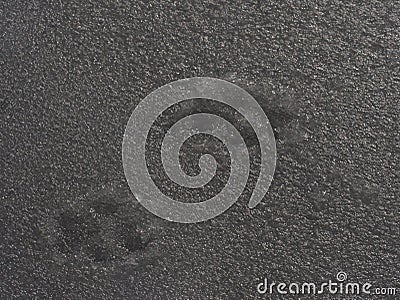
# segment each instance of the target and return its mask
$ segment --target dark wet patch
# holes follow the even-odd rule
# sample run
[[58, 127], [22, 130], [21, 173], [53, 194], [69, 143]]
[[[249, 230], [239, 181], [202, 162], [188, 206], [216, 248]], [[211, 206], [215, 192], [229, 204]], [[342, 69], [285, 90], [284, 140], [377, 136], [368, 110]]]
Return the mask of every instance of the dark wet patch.
[[267, 83], [248, 84], [247, 80], [240, 79], [231, 74], [226, 76], [226, 80], [230, 81], [248, 91], [261, 106], [268, 118], [273, 129], [276, 140], [282, 140], [283, 142], [291, 144], [301, 142], [305, 140], [310, 132], [307, 130], [302, 113], [301, 95], [289, 89], [283, 87], [273, 86], [273, 84]]
[[60, 214], [58, 219], [58, 223], [61, 230], [62, 235], [62, 239], [58, 243], [59, 248], [62, 252], [67, 253], [79, 251], [80, 248], [85, 241], [90, 239], [99, 230], [95, 220], [87, 218], [87, 215], [80, 215], [72, 211], [65, 211]]
[[97, 198], [93, 201], [90, 202], [90, 206], [94, 211], [96, 213], [104, 215], [108, 215], [112, 214], [117, 213], [119, 207], [119, 203], [115, 202], [111, 200], [109, 195], [103, 195], [98, 198]]
[[351, 196], [355, 199], [360, 201], [364, 204], [368, 205], [374, 203], [377, 199], [379, 195], [379, 188], [377, 185], [359, 180], [354, 180], [350, 186], [350, 190]]
[[105, 214], [100, 215], [89, 210], [82, 213], [78, 213], [74, 211], [66, 211], [61, 213], [58, 219], [58, 224], [61, 231], [60, 238], [57, 243], [59, 251], [66, 254], [83, 254], [97, 262], [109, 261], [120, 258], [130, 253], [144, 249], [147, 243], [142, 237], [134, 220], [130, 219], [125, 219], [118, 214], [112, 217], [106, 216], [110, 213], [105, 211]]
[[106, 188], [99, 191], [90, 192], [81, 199], [70, 201], [69, 204], [62, 208], [54, 215], [49, 218], [49, 220], [42, 229], [44, 235], [48, 235], [47, 240], [48, 245], [53, 249], [53, 255], [56, 261], [65, 261], [56, 258], [73, 256], [79, 259], [88, 259], [96, 263], [105, 263], [117, 260], [124, 260], [131, 255], [141, 250], [145, 251], [151, 240], [150, 234], [142, 229], [144, 228], [152, 228], [139, 217], [137, 201], [131, 197], [128, 191], [121, 193], [120, 191]]

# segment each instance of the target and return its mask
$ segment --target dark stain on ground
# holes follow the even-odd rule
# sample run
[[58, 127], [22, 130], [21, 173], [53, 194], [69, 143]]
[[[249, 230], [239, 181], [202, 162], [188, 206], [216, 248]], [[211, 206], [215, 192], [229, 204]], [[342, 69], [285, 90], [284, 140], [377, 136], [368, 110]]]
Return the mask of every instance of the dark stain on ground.
[[109, 263], [115, 260], [124, 260], [132, 254], [136, 252], [145, 250], [151, 241], [151, 236], [144, 237], [137, 223], [134, 199], [129, 197], [129, 194], [123, 196], [119, 193], [112, 192], [106, 189], [101, 189], [100, 191], [94, 192], [90, 192], [85, 197], [77, 199], [67, 207], [62, 208], [58, 214], [53, 215], [43, 228], [44, 233], [50, 234], [57, 239], [47, 239], [47, 244], [52, 248], [55, 253], [59, 252], [70, 257], [76, 255], [80, 257], [85, 257], [96, 263]]
[[[122, 249], [131, 252], [144, 249], [147, 243], [143, 241], [139, 232], [137, 232], [135, 223], [131, 221], [118, 219], [114, 220], [111, 229], [109, 223], [104, 224], [90, 213], [82, 214], [77, 215], [75, 212], [67, 211], [62, 213], [58, 221], [62, 232], [61, 239], [58, 243], [60, 251], [66, 253], [81, 254], [82, 251], [96, 262], [109, 261], [113, 259], [120, 258], [114, 249]], [[113, 242], [105, 246], [102, 240], [103, 236], [112, 236]]]

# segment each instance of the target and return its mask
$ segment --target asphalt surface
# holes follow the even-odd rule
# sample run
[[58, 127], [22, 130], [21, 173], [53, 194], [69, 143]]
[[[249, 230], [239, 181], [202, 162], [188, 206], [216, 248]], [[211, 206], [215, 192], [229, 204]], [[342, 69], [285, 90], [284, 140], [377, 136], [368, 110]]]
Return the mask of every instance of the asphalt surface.
[[[398, 1], [226, 1], [191, 1], [187, 3], [172, 1], [5, 1], [1, 2], [1, 142], [0, 299], [239, 299], [268, 298], [257, 293], [256, 286], [264, 277], [277, 282], [321, 282], [334, 279], [339, 271], [345, 271], [352, 282], [369, 282], [375, 286], [400, 288], [399, 116], [400, 66], [400, 5]], [[274, 180], [262, 203], [252, 210], [247, 209], [246, 193], [232, 208], [213, 220], [193, 225], [171, 223], [156, 217], [137, 204], [127, 185], [122, 169], [121, 146], [125, 126], [134, 107], [151, 91], [174, 80], [194, 76], [210, 76], [234, 82], [252, 94], [264, 109], [273, 126], [277, 143], [278, 160]], [[331, 299], [329, 293], [314, 298]], [[383, 299], [373, 294], [370, 299]]]

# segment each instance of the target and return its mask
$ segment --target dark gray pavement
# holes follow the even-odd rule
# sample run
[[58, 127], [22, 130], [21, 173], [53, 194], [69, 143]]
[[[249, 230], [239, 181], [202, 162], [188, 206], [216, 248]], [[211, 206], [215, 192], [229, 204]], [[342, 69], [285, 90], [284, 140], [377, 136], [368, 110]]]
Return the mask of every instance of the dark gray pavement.
[[[0, 299], [258, 299], [256, 286], [265, 276], [274, 281], [295, 282], [320, 282], [335, 278], [339, 271], [345, 271], [352, 282], [370, 282], [375, 286], [400, 287], [399, 117], [400, 87], [400, 5], [398, 1], [189, 1], [5, 1], [1, 2], [1, 130]], [[252, 210], [246, 209], [247, 199], [242, 199], [222, 215], [208, 222], [190, 225], [170, 223], [154, 216], [136, 203], [125, 181], [122, 165], [121, 146], [125, 125], [136, 104], [153, 90], [174, 80], [194, 76], [206, 76], [226, 79], [243, 87], [257, 99], [271, 121], [276, 135], [278, 157], [276, 173], [271, 187], [261, 204]], [[326, 293], [318, 299], [329, 299]]]

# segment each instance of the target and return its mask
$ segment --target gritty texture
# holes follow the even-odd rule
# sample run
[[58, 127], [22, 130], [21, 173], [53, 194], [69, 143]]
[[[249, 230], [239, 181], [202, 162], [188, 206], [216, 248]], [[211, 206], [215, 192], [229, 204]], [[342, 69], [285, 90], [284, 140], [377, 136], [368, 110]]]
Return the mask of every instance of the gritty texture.
[[[8, 299], [251, 299], [260, 297], [255, 288], [264, 276], [274, 281], [295, 282], [320, 282], [335, 278], [339, 271], [345, 271], [353, 282], [370, 282], [375, 286], [400, 287], [399, 119], [400, 63], [400, 5], [398, 1], [189, 1], [33, 1], [1, 1], [1, 131], [0, 298]], [[262, 203], [252, 210], [247, 209], [245, 199], [240, 199], [232, 208], [213, 220], [193, 225], [170, 223], [150, 214], [135, 201], [124, 178], [121, 156], [121, 145], [125, 126], [134, 107], [151, 91], [174, 80], [195, 76], [206, 76], [220, 78], [236, 83], [254, 96], [270, 119], [276, 136], [278, 159], [274, 180]], [[326, 293], [318, 298], [330, 299]]]

